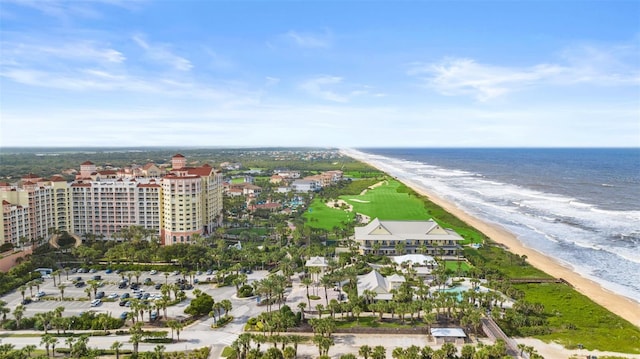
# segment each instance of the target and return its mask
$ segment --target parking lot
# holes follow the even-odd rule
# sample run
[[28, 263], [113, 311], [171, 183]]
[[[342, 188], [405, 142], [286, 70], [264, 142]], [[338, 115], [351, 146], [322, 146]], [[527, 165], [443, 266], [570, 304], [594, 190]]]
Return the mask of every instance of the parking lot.
[[[79, 315], [84, 312], [91, 311], [98, 313], [106, 313], [114, 317], [120, 317], [121, 313], [131, 309], [119, 305], [123, 294], [128, 293], [131, 298], [135, 297], [137, 293], [143, 294], [148, 293], [150, 301], [161, 297], [161, 289], [155, 289], [155, 284], [173, 284], [179, 279], [183, 279], [182, 274], [173, 272], [167, 278], [162, 271], [155, 273], [148, 271], [141, 272], [139, 291], [135, 291], [128, 286], [119, 289], [119, 283], [124, 279], [128, 279], [129, 273], [123, 272], [119, 273], [113, 272], [107, 273], [104, 269], [93, 273], [71, 273], [61, 275], [61, 283], [56, 277], [56, 285], [65, 285], [64, 292], [65, 301], [61, 301], [61, 291], [54, 284], [53, 278], [43, 278], [43, 282], [39, 288], [33, 287], [33, 297], [28, 287], [24, 296], [33, 298], [33, 302], [24, 305], [25, 309], [25, 316], [30, 317], [37, 313], [50, 311], [60, 306], [66, 308], [62, 316], [70, 316]], [[235, 286], [218, 288], [211, 284], [194, 284], [193, 288], [184, 290], [187, 296], [187, 300], [167, 308], [167, 314], [169, 318], [185, 315], [184, 310], [194, 296], [192, 292], [196, 288], [210, 295], [217, 301], [225, 299], [232, 299], [235, 295]], [[100, 276], [99, 280], [102, 284], [96, 291], [104, 291], [104, 296], [99, 304], [92, 306], [91, 302], [94, 298], [93, 290], [91, 290], [91, 298], [85, 293], [86, 288], [91, 288], [87, 281], [94, 280], [94, 276]], [[22, 302], [22, 296], [19, 289], [0, 298], [6, 302], [11, 311], [6, 317], [13, 318], [13, 309]], [[248, 275], [249, 283], [266, 277], [266, 272], [259, 271]], [[214, 273], [200, 273], [193, 278], [200, 282], [205, 281], [207, 277], [214, 277]], [[86, 285], [79, 287], [75, 286], [78, 276]], [[136, 282], [135, 273], [131, 272], [131, 282]], [[38, 290], [46, 294], [41, 298], [37, 298]], [[144, 317], [148, 321], [148, 311]], [[117, 299], [108, 297], [117, 295]], [[147, 284], [142, 284], [148, 278]], [[190, 280], [188, 275], [185, 280]]]

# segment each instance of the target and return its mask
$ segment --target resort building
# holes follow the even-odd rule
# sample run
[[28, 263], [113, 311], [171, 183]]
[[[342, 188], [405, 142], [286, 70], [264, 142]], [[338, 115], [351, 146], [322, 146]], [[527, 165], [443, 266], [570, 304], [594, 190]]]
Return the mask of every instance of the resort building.
[[396, 255], [421, 253], [433, 256], [451, 256], [456, 255], [460, 248], [458, 243], [464, 239], [453, 230], [443, 228], [431, 219], [426, 221], [382, 221], [376, 218], [363, 227], [356, 227], [354, 239], [358, 244], [361, 253], [366, 254], [373, 253], [373, 254]]
[[373, 270], [366, 275], [358, 276], [357, 285], [357, 293], [361, 296], [367, 291], [375, 293], [373, 300], [378, 301], [383, 300], [388, 301], [393, 299], [393, 292], [399, 288], [405, 281], [404, 277], [400, 275], [394, 274], [388, 277], [385, 277], [376, 270]]
[[47, 237], [52, 229], [69, 232], [81, 236], [91, 235], [103, 239], [119, 239], [119, 231], [130, 226], [140, 226], [156, 234], [163, 244], [191, 243], [194, 234], [207, 235], [222, 222], [222, 175], [210, 166], [186, 167], [186, 157], [178, 154], [172, 158], [172, 170], [163, 177], [155, 177], [163, 172], [157, 166], [147, 166], [142, 177], [131, 172], [111, 170], [99, 172], [95, 165], [89, 161], [83, 162], [74, 182], [68, 184], [62, 177], [56, 176], [48, 180], [29, 174], [16, 184], [0, 183], [0, 199], [3, 205], [3, 219], [0, 225], [0, 243], [10, 242], [17, 245], [24, 241]]

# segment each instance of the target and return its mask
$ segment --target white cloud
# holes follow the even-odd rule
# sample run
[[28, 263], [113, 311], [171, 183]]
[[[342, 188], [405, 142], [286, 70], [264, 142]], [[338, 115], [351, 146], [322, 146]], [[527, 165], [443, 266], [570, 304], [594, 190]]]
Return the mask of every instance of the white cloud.
[[125, 55], [121, 52], [112, 48], [105, 44], [100, 44], [94, 41], [68, 41], [63, 43], [59, 43], [54, 46], [49, 44], [54, 42], [53, 40], [44, 38], [37, 42], [29, 41], [29, 39], [24, 39], [20, 41], [6, 42], [2, 42], [3, 54], [3, 64], [8, 59], [14, 59], [14, 63], [24, 64], [37, 62], [49, 64], [56, 59], [60, 59], [80, 62], [99, 63], [123, 63], [126, 59]]
[[294, 31], [289, 31], [284, 35], [287, 39], [295, 44], [300, 47], [307, 48], [327, 48], [331, 46], [331, 36], [329, 32], [319, 33], [306, 33]]
[[408, 74], [424, 78], [428, 86], [445, 95], [470, 95], [481, 101], [486, 101], [506, 94], [528, 85], [534, 84], [566, 71], [563, 67], [552, 65], [544, 64], [526, 68], [512, 68], [480, 64], [471, 59], [446, 59], [438, 63], [432, 64], [414, 64]]
[[308, 80], [301, 84], [301, 88], [313, 96], [330, 101], [339, 102], [346, 102], [349, 100], [348, 96], [341, 95], [327, 88], [331, 86], [341, 84], [343, 78], [335, 76], [323, 76], [325, 75], [317, 77]]
[[139, 47], [143, 49], [150, 58], [158, 62], [167, 64], [180, 71], [190, 71], [193, 67], [192, 63], [188, 60], [171, 52], [166, 45], [149, 44], [142, 35], [138, 34], [132, 37], [132, 39]]
[[265, 85], [268, 87], [275, 86], [280, 83], [280, 78], [268, 76], [264, 78], [266, 82]]
[[441, 94], [453, 96], [462, 95], [470, 96], [481, 102], [488, 101], [501, 96], [533, 86], [569, 86], [579, 84], [588, 84], [594, 86], [623, 86], [640, 84], [640, 71], [637, 67], [639, 49], [637, 45], [599, 48], [593, 46], [581, 46], [562, 51], [562, 60], [557, 63], [543, 63], [526, 67], [502, 66], [480, 63], [472, 59], [464, 58], [446, 58], [436, 63], [414, 63], [409, 66], [408, 74], [420, 78], [427, 87], [434, 89]]
[[3, 0], [4, 3], [17, 5], [30, 8], [40, 12], [45, 15], [55, 18], [62, 21], [67, 22], [75, 18], [98, 19], [103, 17], [103, 13], [96, 8], [100, 5], [114, 6], [131, 10], [135, 10], [146, 1], [132, 0], [103, 0], [81, 1], [51, 0]]
[[346, 103], [357, 97], [367, 96], [378, 97], [384, 96], [384, 94], [379, 93], [371, 94], [370, 90], [370, 86], [355, 84], [348, 84], [344, 83], [343, 78], [338, 76], [321, 75], [309, 79], [303, 82], [300, 86], [305, 92], [314, 97], [333, 102]]

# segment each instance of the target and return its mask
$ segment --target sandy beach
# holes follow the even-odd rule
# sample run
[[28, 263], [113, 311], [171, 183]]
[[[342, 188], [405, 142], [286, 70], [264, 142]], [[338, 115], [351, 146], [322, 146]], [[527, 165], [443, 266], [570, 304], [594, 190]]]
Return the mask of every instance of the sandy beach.
[[[640, 328], [640, 303], [602, 288], [599, 284], [582, 276], [549, 257], [537, 251], [523, 245], [514, 234], [497, 225], [488, 223], [468, 214], [450, 202], [443, 199], [417, 183], [406, 180], [401, 181], [420, 194], [424, 196], [473, 227], [479, 230], [492, 240], [505, 246], [513, 253], [527, 256], [527, 261], [532, 265], [555, 277], [564, 279], [572, 285], [578, 291], [604, 307]], [[378, 168], [374, 163], [367, 163], [372, 166]], [[364, 161], [361, 157], [357, 159]], [[383, 168], [379, 170], [386, 172]]]
[[499, 226], [487, 223], [466, 213], [456, 206], [421, 187], [408, 181], [403, 181], [405, 184], [475, 228], [487, 235], [490, 239], [507, 247], [510, 251], [519, 255], [526, 255], [530, 264], [557, 278], [562, 278], [571, 284], [577, 290], [612, 312], [640, 327], [640, 304], [603, 288], [597, 283], [578, 274], [549, 257], [539, 252], [525, 246], [517, 239], [515, 235]]

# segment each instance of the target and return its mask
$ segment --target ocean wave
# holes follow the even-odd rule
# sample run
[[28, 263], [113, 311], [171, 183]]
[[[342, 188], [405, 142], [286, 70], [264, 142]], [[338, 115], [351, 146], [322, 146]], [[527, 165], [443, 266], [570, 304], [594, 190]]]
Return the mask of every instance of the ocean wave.
[[[375, 166], [400, 179], [416, 183], [450, 201], [471, 214], [489, 222], [495, 223], [513, 232], [525, 245], [570, 265], [583, 275], [590, 277], [609, 289], [624, 295], [640, 298], [640, 284], [634, 285], [629, 283], [640, 283], [640, 215], [640, 210], [607, 210], [570, 196], [527, 188], [514, 184], [490, 180], [468, 171], [443, 168], [426, 163], [401, 160], [375, 155]], [[371, 157], [359, 153], [353, 156], [371, 164]]]

